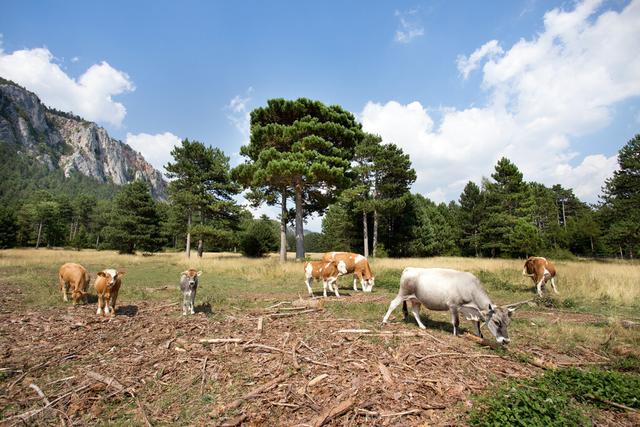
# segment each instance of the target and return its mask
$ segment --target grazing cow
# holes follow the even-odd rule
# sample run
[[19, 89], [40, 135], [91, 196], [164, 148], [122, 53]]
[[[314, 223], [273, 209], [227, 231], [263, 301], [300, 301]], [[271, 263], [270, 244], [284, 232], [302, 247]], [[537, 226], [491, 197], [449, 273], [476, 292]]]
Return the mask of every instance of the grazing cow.
[[420, 305], [424, 305], [427, 309], [439, 311], [450, 311], [454, 335], [458, 334], [459, 319], [458, 314], [462, 313], [466, 319], [474, 321], [478, 335], [482, 337], [479, 322], [483, 321], [499, 343], [506, 344], [510, 341], [507, 330], [512, 314], [516, 309], [517, 305], [501, 307], [494, 305], [476, 277], [470, 273], [450, 269], [434, 268], [413, 268], [409, 267], [404, 270], [401, 277], [398, 295], [391, 302], [388, 310], [382, 321], [383, 324], [387, 323], [389, 316], [397, 307], [400, 303], [404, 303], [403, 310], [406, 318], [408, 314], [406, 310], [406, 301], [410, 300], [412, 304], [412, 312], [420, 328], [426, 329], [420, 319], [419, 313]]
[[374, 285], [375, 278], [372, 273], [367, 258], [358, 254], [346, 252], [328, 252], [323, 255], [322, 260], [326, 262], [332, 261], [339, 262], [341, 261], [345, 263], [347, 272], [339, 275], [354, 273], [353, 280], [353, 287], [354, 291], [357, 291], [357, 280], [359, 278], [363, 292], [371, 292]]
[[198, 279], [202, 272], [194, 269], [190, 269], [181, 273], [180, 280], [180, 287], [183, 297], [183, 315], [194, 314], [194, 305], [196, 293], [198, 285]]
[[96, 314], [100, 315], [104, 314], [109, 315], [115, 315], [115, 310], [116, 302], [121, 284], [121, 277], [126, 273], [122, 271], [117, 271], [114, 269], [106, 269], [97, 273], [97, 277], [94, 283], [98, 298], [98, 308]]
[[340, 261], [337, 263], [333, 261], [309, 261], [304, 264], [305, 278], [305, 283], [308, 289], [309, 295], [313, 296], [311, 285], [313, 279], [322, 280], [323, 286], [323, 294], [326, 299], [327, 296], [327, 287], [334, 292], [337, 297], [340, 297], [336, 282], [339, 275], [347, 273], [345, 262]]
[[85, 303], [87, 302], [87, 290], [90, 280], [89, 272], [82, 266], [76, 263], [64, 263], [59, 269], [59, 283], [63, 296], [63, 301], [68, 301], [67, 292], [71, 290], [71, 297], [74, 305], [82, 298]]
[[542, 298], [542, 290], [548, 280], [550, 279], [554, 291], [557, 295], [559, 293], [556, 288], [555, 281], [556, 270], [554, 264], [543, 257], [536, 257], [532, 256], [527, 259], [524, 265], [523, 272], [523, 276], [531, 277], [536, 286], [538, 295]]

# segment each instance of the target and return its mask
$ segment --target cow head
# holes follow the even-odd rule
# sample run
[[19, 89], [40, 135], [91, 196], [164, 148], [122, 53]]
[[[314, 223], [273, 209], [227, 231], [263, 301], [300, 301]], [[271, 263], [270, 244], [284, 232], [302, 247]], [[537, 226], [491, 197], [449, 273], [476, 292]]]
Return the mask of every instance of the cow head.
[[202, 273], [202, 271], [198, 271], [194, 269], [190, 269], [181, 273], [181, 280], [187, 280], [188, 284], [191, 289], [195, 289], [197, 287], [198, 283], [198, 278]]
[[102, 277], [106, 279], [108, 289], [111, 289], [116, 283], [125, 273], [126, 272], [121, 271], [117, 271], [113, 269], [108, 269], [101, 272], [98, 272], [97, 275]]
[[71, 299], [72, 297], [73, 304], [77, 304], [79, 300], [87, 297], [85, 297], [87, 293], [85, 291], [77, 289], [72, 289], [71, 294]]
[[508, 306], [502, 307], [489, 304], [488, 309], [484, 310], [479, 310], [474, 307], [460, 307], [460, 311], [468, 320], [481, 321], [485, 322], [487, 327], [489, 330], [500, 344], [508, 344], [510, 341], [507, 328], [510, 323], [512, 314], [519, 307], [515, 306]]
[[535, 257], [529, 257], [526, 261], [524, 265], [522, 275], [525, 276], [531, 277], [534, 275], [535, 269], [534, 260], [535, 262]]
[[364, 280], [363, 287], [363, 291], [366, 292], [372, 292], [372, 289], [374, 285], [375, 279], [375, 278], [373, 275], [370, 279], [366, 280]]

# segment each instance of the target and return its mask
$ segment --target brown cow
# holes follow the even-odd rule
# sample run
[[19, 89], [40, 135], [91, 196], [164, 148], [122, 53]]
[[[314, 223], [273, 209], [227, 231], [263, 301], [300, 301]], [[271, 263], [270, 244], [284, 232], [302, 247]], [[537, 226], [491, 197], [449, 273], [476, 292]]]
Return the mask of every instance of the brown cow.
[[59, 269], [59, 281], [60, 289], [62, 292], [64, 301], [68, 301], [67, 292], [71, 290], [71, 297], [74, 305], [82, 298], [85, 303], [87, 302], [87, 290], [90, 280], [89, 272], [82, 266], [76, 263], [64, 263]]
[[327, 262], [330, 261], [334, 261], [337, 263], [344, 262], [346, 268], [346, 272], [340, 271], [341, 275], [352, 273], [354, 273], [353, 280], [353, 289], [357, 292], [357, 280], [359, 278], [363, 292], [371, 292], [374, 285], [375, 278], [372, 273], [367, 259], [363, 256], [355, 253], [343, 252], [328, 252], [323, 255], [322, 260]]
[[550, 279], [554, 291], [557, 295], [558, 293], [555, 283], [556, 270], [554, 265], [544, 257], [536, 257], [532, 256], [527, 259], [524, 265], [523, 272], [523, 276], [531, 277], [536, 286], [538, 295], [542, 298], [542, 289], [546, 284], [546, 282]]
[[97, 273], [98, 276], [94, 283], [98, 297], [98, 308], [96, 313], [99, 315], [106, 314], [114, 315], [116, 302], [121, 284], [121, 277], [126, 273], [113, 269], [107, 269]]
[[[327, 296], [327, 287], [334, 292], [337, 297], [340, 297], [337, 286], [338, 285], [334, 285], [340, 273], [338, 266], [335, 262], [331, 261], [330, 262], [322, 261], [309, 261], [304, 264], [305, 278], [305, 283], [308, 289], [309, 295], [313, 297], [313, 292], [311, 286], [311, 284], [314, 279], [323, 281], [323, 294], [326, 299]], [[341, 266], [344, 272], [344, 262]]]

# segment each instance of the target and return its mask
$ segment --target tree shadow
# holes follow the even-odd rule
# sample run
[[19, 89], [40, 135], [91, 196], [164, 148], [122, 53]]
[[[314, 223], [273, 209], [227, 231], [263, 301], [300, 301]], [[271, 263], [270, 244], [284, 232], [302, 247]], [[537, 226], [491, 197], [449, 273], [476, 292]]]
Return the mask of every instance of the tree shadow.
[[203, 313], [206, 315], [210, 315], [213, 313], [212, 309], [211, 304], [207, 302], [194, 307], [194, 312], [197, 313]]
[[134, 305], [124, 305], [126, 306], [122, 306], [116, 307], [115, 312], [116, 315], [123, 315], [129, 317], [134, 317], [138, 312], [138, 307]]

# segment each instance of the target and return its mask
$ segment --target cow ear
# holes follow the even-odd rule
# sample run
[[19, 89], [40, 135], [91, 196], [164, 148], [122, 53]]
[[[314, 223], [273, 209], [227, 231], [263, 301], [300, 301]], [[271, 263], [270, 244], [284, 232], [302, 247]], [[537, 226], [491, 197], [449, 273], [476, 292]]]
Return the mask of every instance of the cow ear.
[[486, 318], [484, 314], [481, 311], [474, 307], [464, 306], [459, 307], [459, 312], [463, 314], [467, 320], [480, 321], [484, 321]]
[[202, 271], [198, 271], [197, 274], [198, 278], [202, 273]]
[[98, 272], [97, 275], [103, 277], [107, 277], [105, 273], [101, 271], [102, 272]]
[[188, 271], [184, 271], [179, 274], [182, 276], [186, 276], [188, 275]]
[[116, 275], [116, 278], [119, 278], [126, 274], [126, 272], [124, 271], [118, 271]]

